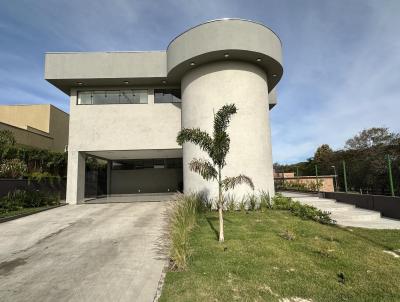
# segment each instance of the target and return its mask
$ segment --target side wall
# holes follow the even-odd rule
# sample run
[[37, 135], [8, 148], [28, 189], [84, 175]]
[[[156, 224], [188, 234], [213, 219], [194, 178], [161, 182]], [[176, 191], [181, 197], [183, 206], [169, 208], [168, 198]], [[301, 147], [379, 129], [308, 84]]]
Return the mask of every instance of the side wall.
[[0, 122], [6, 123], [17, 127], [25, 129], [29, 126], [45, 132], [49, 133], [49, 125], [50, 109], [50, 105], [45, 104], [43, 105], [8, 105], [0, 106]]
[[43, 149], [51, 149], [53, 145], [53, 139], [49, 136], [35, 132], [16, 127], [6, 124], [0, 122], [0, 130], [8, 130], [12, 132], [18, 145], [35, 147]]
[[49, 128], [50, 134], [53, 138], [53, 145], [52, 149], [56, 151], [63, 152], [68, 144], [69, 119], [68, 114], [53, 106], [50, 106], [50, 115]]

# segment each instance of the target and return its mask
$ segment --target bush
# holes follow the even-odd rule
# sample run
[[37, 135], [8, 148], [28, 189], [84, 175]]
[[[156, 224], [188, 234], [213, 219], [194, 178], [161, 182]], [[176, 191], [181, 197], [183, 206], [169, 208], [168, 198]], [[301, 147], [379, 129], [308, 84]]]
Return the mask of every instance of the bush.
[[21, 178], [27, 172], [27, 168], [26, 164], [22, 161], [18, 159], [14, 158], [16, 159], [4, 160], [2, 161], [0, 165], [0, 178], [13, 178], [13, 179], [17, 178]]
[[24, 208], [33, 208], [46, 206], [50, 206], [59, 204], [59, 197], [51, 195], [47, 195], [41, 192], [37, 191], [14, 190], [16, 191], [9, 192], [6, 196], [0, 198], [0, 213], [7, 213], [7, 212], [20, 210]]
[[170, 257], [171, 263], [170, 268], [173, 270], [182, 270], [186, 269], [188, 260], [191, 253], [189, 243], [189, 235], [191, 231], [195, 226], [198, 213], [202, 212], [208, 209], [208, 202], [204, 201], [202, 197], [198, 194], [194, 194], [188, 195], [178, 194], [168, 210], [169, 224], [170, 250]]
[[274, 203], [274, 209], [281, 210], [288, 210], [294, 215], [306, 220], [311, 220], [316, 221], [323, 224], [333, 224], [336, 222], [330, 218], [330, 212], [325, 212], [318, 209], [312, 206], [301, 204], [300, 202], [294, 201], [290, 198], [277, 193], [273, 199]]
[[262, 190], [263, 191], [260, 191], [259, 199], [260, 201], [260, 210], [264, 211], [264, 210], [268, 209], [272, 209], [273, 207], [272, 199], [271, 198], [268, 192], [266, 192]]

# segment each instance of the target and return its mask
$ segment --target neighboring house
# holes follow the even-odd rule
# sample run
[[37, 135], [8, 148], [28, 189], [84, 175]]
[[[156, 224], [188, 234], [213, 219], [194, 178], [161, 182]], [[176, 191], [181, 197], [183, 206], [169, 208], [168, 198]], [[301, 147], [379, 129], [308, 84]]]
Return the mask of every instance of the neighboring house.
[[[189, 170], [188, 163], [194, 157], [200, 158], [207, 155], [197, 147], [187, 142], [182, 149], [176, 142], [177, 132], [183, 128], [198, 127], [212, 133], [213, 113], [227, 103], [235, 103], [239, 112], [233, 117], [229, 131], [231, 139], [231, 148], [223, 174], [228, 176], [242, 173], [251, 177], [258, 193], [261, 189], [274, 195], [274, 188], [269, 119], [269, 110], [277, 103], [273, 90], [282, 76], [281, 41], [268, 27], [255, 22], [237, 19], [223, 19], [203, 23], [184, 32], [171, 41], [166, 51], [130, 52], [47, 53], [45, 60], [45, 79], [70, 96], [70, 124], [68, 153], [67, 203], [80, 203], [84, 198], [85, 176], [85, 155], [97, 156], [108, 161], [107, 194], [119, 194], [174, 191], [184, 187], [184, 192], [200, 191], [212, 197], [216, 195], [217, 185], [205, 181], [197, 174]], [[240, 186], [234, 191], [239, 197], [253, 192], [245, 186]]]
[[61, 152], [65, 151], [68, 144], [69, 115], [63, 111], [50, 104], [41, 104], [37, 105], [0, 105], [0, 129], [12, 131], [18, 145], [27, 146]]

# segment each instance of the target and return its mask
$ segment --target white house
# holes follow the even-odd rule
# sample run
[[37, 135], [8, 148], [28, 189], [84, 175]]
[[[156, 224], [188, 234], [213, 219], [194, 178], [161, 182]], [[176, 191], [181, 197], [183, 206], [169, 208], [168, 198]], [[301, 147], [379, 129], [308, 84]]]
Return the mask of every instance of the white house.
[[[212, 133], [213, 113], [227, 103], [235, 103], [239, 112], [233, 116], [229, 130], [231, 138], [231, 148], [223, 174], [227, 176], [243, 173], [251, 177], [257, 189], [274, 193], [269, 118], [269, 111], [276, 103], [274, 88], [282, 77], [281, 43], [277, 35], [264, 25], [252, 21], [237, 19], [222, 19], [210, 21], [189, 29], [172, 40], [165, 51], [65, 53], [47, 53], [45, 60], [45, 79], [70, 96], [70, 114], [68, 160], [67, 202], [74, 204], [84, 200], [85, 174], [85, 156], [89, 155], [108, 160], [107, 194], [125, 194], [176, 191], [183, 186], [184, 192], [201, 191], [213, 197], [217, 189], [216, 185], [205, 181], [200, 176], [188, 170], [188, 162], [194, 157], [207, 157], [198, 147], [188, 143], [181, 148], [175, 140], [180, 128], [198, 127]], [[244, 185], [234, 190], [237, 195], [247, 194], [250, 189]]]

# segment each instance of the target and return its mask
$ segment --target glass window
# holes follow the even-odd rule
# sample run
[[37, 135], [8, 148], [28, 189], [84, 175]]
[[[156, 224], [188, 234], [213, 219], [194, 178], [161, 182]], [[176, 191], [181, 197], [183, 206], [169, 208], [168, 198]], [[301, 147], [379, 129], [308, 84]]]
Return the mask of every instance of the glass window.
[[95, 91], [83, 91], [78, 93], [78, 104], [140, 104], [148, 104], [148, 94], [147, 90], [105, 90], [101, 91], [97, 90]]
[[78, 95], [78, 104], [92, 104], [92, 92], [90, 91], [85, 91], [83, 92], [79, 92]]
[[154, 92], [154, 102], [157, 103], [180, 103], [181, 101], [181, 93], [180, 89], [155, 89]]

